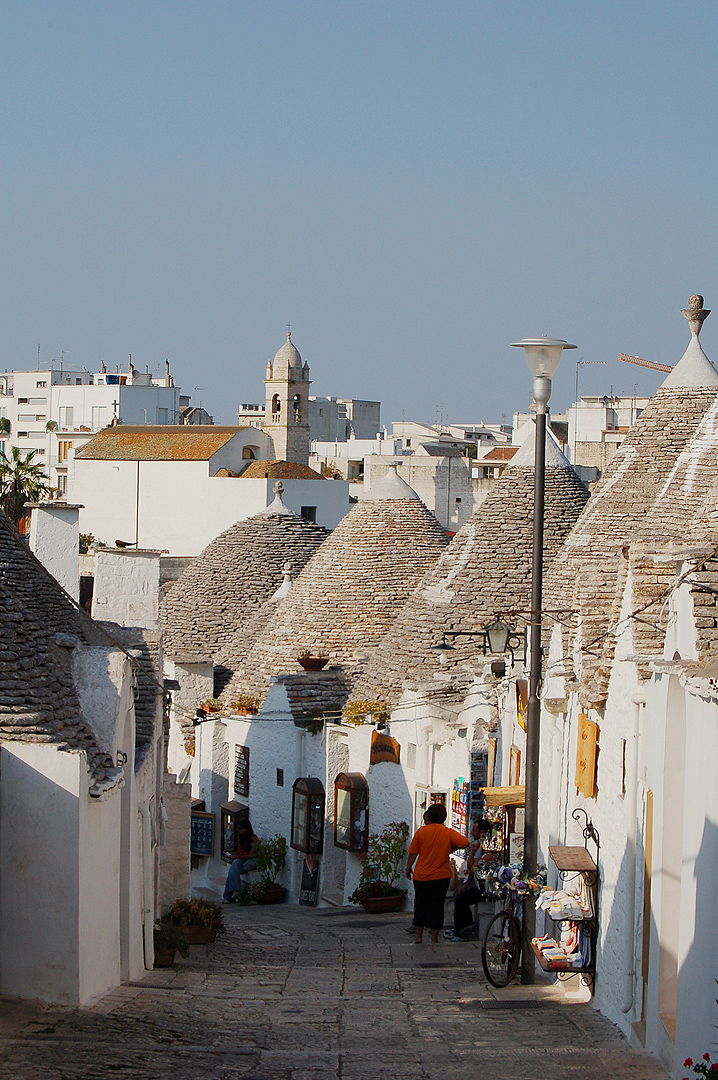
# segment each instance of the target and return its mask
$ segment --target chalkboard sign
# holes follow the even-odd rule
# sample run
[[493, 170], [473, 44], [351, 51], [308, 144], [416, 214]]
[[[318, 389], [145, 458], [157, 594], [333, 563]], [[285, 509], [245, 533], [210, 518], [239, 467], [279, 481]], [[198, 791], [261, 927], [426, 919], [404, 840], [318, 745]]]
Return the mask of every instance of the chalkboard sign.
[[235, 798], [248, 798], [249, 794], [249, 747], [243, 746], [235, 746], [235, 753], [234, 794]]
[[214, 813], [194, 812], [191, 815], [191, 827], [190, 854], [195, 855], [212, 857], [214, 853], [215, 821]]
[[301, 887], [299, 897], [299, 904], [303, 906], [316, 906], [318, 895], [319, 859], [312, 855], [307, 855], [302, 865], [302, 874]]

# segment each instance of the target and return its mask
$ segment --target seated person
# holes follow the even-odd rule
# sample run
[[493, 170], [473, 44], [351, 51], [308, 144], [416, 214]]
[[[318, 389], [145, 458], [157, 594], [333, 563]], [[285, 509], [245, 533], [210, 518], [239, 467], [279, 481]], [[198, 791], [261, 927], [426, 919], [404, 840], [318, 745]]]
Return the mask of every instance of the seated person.
[[255, 836], [250, 821], [247, 819], [237, 825], [237, 845], [240, 853], [235, 856], [229, 868], [223, 895], [223, 903], [231, 903], [235, 893], [242, 889], [241, 875], [257, 869], [257, 863], [252, 854], [252, 847]]
[[459, 938], [474, 928], [472, 906], [484, 898], [485, 894], [474, 874], [474, 868], [484, 859], [492, 856], [484, 856], [482, 849], [482, 839], [489, 837], [493, 829], [493, 823], [487, 819], [481, 818], [472, 822], [471, 833], [471, 842], [467, 859], [468, 878], [454, 893], [454, 929], [445, 931], [445, 936], [450, 939]]

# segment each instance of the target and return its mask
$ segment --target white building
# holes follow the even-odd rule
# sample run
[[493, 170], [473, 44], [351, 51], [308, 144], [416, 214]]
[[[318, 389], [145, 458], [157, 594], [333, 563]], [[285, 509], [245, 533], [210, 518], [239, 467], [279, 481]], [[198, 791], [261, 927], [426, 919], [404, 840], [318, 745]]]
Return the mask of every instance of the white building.
[[180, 389], [175, 386], [167, 365], [163, 378], [154, 378], [149, 373], [141, 374], [130, 364], [128, 373], [108, 373], [103, 366], [100, 372], [51, 370], [39, 371], [19, 371], [0, 375], [0, 449], [8, 453], [14, 445], [24, 452], [35, 449], [53, 488], [66, 495], [69, 468], [75, 451], [91, 439], [93, 435], [111, 423], [131, 425], [171, 425], [181, 423], [181, 409], [189, 407], [189, 397], [180, 397]]
[[[95, 623], [77, 609], [25, 546], [9, 519], [0, 511], [0, 601], [3, 612], [3, 645], [14, 653], [14, 662], [4, 664], [0, 705], [0, 994], [78, 1007], [86, 1004], [124, 981], [138, 978], [153, 967], [153, 922], [159, 914], [163, 889], [166, 903], [189, 893], [189, 790], [164, 772], [163, 691], [159, 635]], [[175, 837], [162, 847], [163, 801], [167, 812], [167, 832]]]
[[235, 428], [190, 426], [184, 427], [144, 428], [120, 426], [104, 429], [75, 456], [68, 494], [73, 503], [82, 504], [79, 530], [112, 547], [117, 540], [146, 549], [161, 550], [172, 556], [195, 556], [223, 531], [238, 521], [263, 511], [273, 500], [275, 480], [283, 479], [286, 504], [293, 512], [333, 529], [349, 509], [348, 485], [340, 481], [324, 480], [305, 465], [273, 461], [274, 447], [271, 438], [256, 427]]
[[608, 396], [583, 396], [567, 410], [568, 428], [568, 456], [585, 481], [593, 482], [599, 478], [628, 432], [651, 399], [646, 397], [612, 395]]

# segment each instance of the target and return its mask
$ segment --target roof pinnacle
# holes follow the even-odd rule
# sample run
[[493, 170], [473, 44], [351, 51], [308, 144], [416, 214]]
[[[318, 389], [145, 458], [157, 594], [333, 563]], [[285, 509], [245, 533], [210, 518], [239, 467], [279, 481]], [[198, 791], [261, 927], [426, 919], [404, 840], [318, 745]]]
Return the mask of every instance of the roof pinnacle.
[[704, 300], [703, 296], [697, 294], [689, 297], [689, 305], [688, 309], [681, 309], [684, 316], [688, 321], [692, 333], [698, 338], [704, 321], [711, 313], [710, 309], [704, 309], [703, 304]]

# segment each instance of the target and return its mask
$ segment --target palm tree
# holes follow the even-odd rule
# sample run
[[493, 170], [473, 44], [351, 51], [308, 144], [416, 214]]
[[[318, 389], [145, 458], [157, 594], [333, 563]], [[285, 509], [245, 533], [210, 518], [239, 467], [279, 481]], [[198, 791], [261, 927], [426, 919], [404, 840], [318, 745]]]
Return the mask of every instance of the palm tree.
[[18, 447], [12, 446], [9, 458], [4, 452], [0, 452], [0, 506], [17, 526], [26, 514], [24, 504], [29, 501], [37, 501], [41, 495], [49, 493], [48, 479], [40, 464], [33, 461], [39, 451], [32, 449], [22, 456]]

